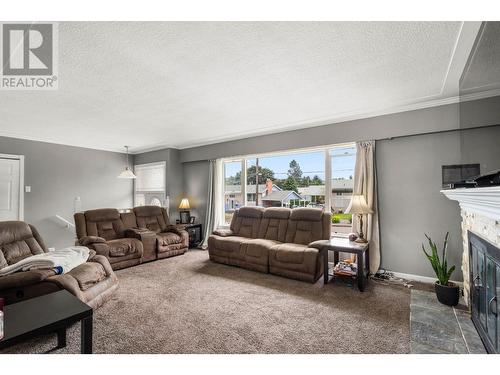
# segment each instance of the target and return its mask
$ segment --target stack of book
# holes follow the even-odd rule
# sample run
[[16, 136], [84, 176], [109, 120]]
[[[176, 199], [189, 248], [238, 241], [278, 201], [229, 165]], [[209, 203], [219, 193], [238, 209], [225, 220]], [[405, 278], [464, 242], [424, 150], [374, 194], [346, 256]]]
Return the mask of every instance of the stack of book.
[[358, 264], [347, 261], [341, 261], [334, 266], [333, 271], [333, 275], [336, 276], [351, 277], [355, 277], [357, 273], [357, 265]]

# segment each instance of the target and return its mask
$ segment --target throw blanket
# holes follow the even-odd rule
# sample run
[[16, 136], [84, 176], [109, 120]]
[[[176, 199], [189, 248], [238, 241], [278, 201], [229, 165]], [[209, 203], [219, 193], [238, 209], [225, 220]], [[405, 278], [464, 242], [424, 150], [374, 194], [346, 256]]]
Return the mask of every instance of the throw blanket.
[[0, 276], [8, 275], [20, 271], [26, 271], [36, 269], [54, 269], [58, 273], [65, 273], [78, 266], [84, 263], [88, 260], [90, 251], [87, 247], [79, 246], [73, 246], [75, 247], [70, 247], [28, 257], [12, 265], [0, 269]]

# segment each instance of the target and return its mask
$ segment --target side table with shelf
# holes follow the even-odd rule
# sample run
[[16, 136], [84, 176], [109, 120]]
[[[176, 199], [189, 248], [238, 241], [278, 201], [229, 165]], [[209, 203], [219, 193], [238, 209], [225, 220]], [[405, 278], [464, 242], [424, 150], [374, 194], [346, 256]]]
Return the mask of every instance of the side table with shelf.
[[313, 242], [310, 246], [318, 249], [323, 253], [324, 261], [324, 284], [326, 284], [330, 281], [328, 255], [330, 251], [334, 251], [334, 267], [339, 261], [339, 252], [355, 254], [357, 259], [357, 274], [356, 276], [358, 289], [362, 292], [364, 291], [369, 270], [369, 243], [358, 243], [342, 237], [334, 237], [329, 240], [321, 240]]
[[203, 239], [202, 224], [177, 224], [176, 226], [187, 231], [189, 236], [189, 248], [193, 248], [197, 247], [201, 243]]

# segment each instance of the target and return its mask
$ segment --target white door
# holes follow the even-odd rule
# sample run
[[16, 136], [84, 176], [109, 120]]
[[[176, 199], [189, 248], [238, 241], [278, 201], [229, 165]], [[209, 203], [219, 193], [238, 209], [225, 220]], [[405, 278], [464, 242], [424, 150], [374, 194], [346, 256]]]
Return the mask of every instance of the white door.
[[15, 220], [21, 219], [20, 212], [20, 160], [8, 159], [0, 158], [0, 221]]

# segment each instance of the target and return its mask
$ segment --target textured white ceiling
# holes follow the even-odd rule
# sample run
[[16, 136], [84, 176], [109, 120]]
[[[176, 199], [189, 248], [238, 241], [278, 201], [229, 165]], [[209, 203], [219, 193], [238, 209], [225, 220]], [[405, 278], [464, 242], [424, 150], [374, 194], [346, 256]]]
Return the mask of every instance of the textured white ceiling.
[[336, 121], [342, 118], [408, 105], [444, 99], [457, 93], [444, 90], [446, 80], [459, 79], [448, 75], [462, 24], [458, 22], [252, 22], [248, 23], [202, 22], [124, 22], [65, 22], [59, 24], [59, 89], [55, 91], [0, 91], [0, 135], [19, 137], [94, 148], [118, 150], [124, 145], [130, 145], [133, 151], [164, 147], [184, 147]]

